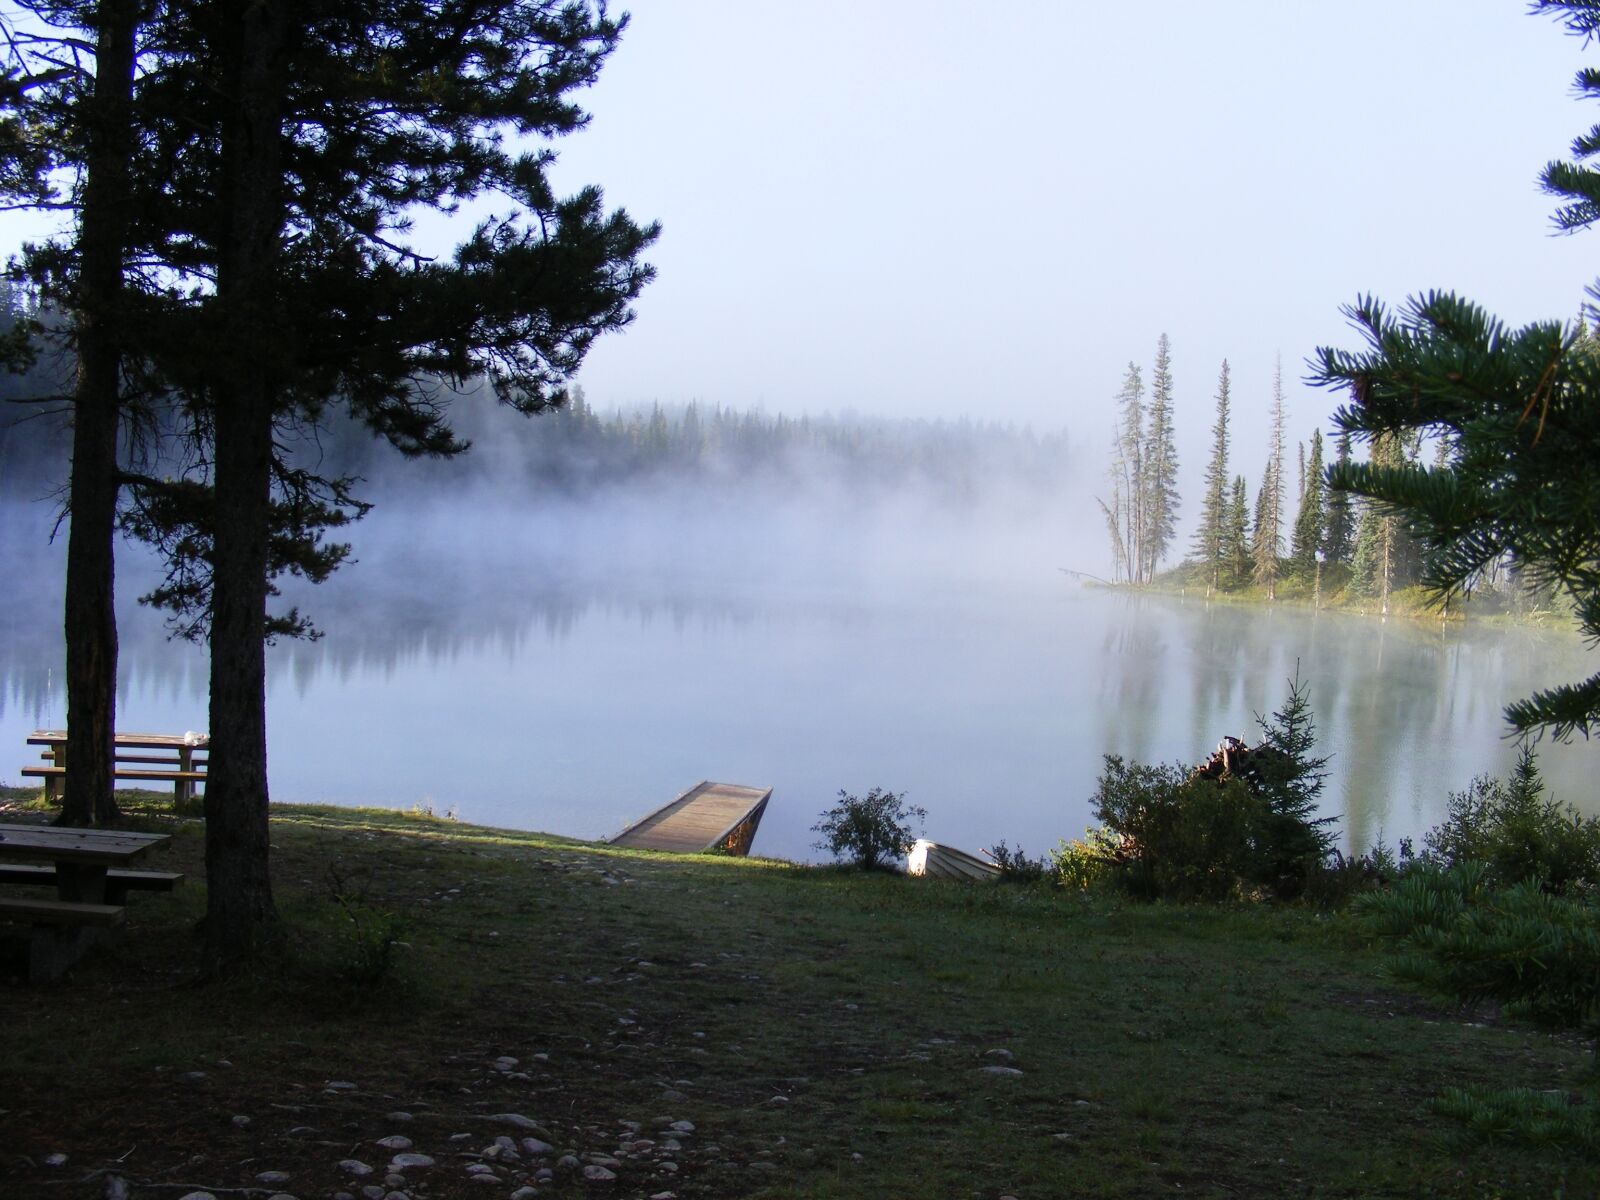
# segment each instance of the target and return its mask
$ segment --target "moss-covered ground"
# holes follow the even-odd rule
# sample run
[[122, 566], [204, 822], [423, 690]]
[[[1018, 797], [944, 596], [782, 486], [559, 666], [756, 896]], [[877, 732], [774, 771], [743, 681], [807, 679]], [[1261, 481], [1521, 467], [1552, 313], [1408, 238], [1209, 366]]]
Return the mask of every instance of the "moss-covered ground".
[[[152, 865], [190, 874], [174, 895], [134, 895], [125, 927], [58, 984], [0, 986], [5, 1049], [0, 1075], [0, 1196], [102, 1197], [113, 1175], [137, 1198], [252, 1187], [308, 1199], [360, 1188], [340, 1161], [388, 1162], [375, 1140], [400, 1134], [435, 1164], [402, 1172], [411, 1198], [513, 1194], [709, 1197], [1588, 1196], [1600, 1191], [1600, 1167], [1569, 1150], [1469, 1143], [1428, 1105], [1447, 1085], [1526, 1086], [1582, 1093], [1590, 1064], [1587, 1046], [1480, 1014], [1437, 1008], [1397, 988], [1354, 919], [1299, 909], [1143, 906], [1002, 886], [955, 885], [762, 861], [638, 853], [391, 812], [279, 807], [272, 823], [275, 893], [289, 933], [282, 955], [243, 976], [200, 982], [193, 929], [204, 909], [203, 828], [145, 805], [131, 819], [175, 834]], [[592, 1182], [554, 1162], [563, 1153], [615, 1161], [613, 1182]], [[512, 1136], [518, 1158], [484, 1156], [496, 1136]], [[519, 1143], [524, 1135], [552, 1144], [544, 1158]], [[283, 1171], [289, 1180], [262, 1189], [260, 1172]], [[44, 815], [13, 803], [3, 820]]]

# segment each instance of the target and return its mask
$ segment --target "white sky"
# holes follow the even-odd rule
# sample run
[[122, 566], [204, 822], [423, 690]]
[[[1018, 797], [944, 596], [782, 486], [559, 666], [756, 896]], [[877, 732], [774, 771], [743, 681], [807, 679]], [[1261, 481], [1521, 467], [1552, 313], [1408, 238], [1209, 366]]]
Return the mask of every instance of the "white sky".
[[[1354, 344], [1337, 309], [1367, 290], [1392, 301], [1431, 287], [1457, 289], [1513, 322], [1575, 314], [1595, 273], [1593, 241], [1554, 237], [1535, 174], [1600, 114], [1572, 100], [1573, 72], [1600, 57], [1547, 18], [1530, 17], [1518, 0], [1150, 1], [1141, 4], [952, 0], [632, 0], [633, 25], [588, 100], [593, 126], [560, 145], [559, 186], [601, 183], [611, 203], [665, 226], [652, 258], [659, 270], [630, 331], [598, 342], [580, 378], [598, 407], [695, 400], [738, 407], [996, 419], [1071, 430], [1095, 451], [1109, 434], [1111, 398], [1130, 359], [1147, 368], [1159, 333], [1172, 337], [1184, 467], [1199, 470], [1220, 360], [1231, 359], [1238, 438], [1234, 466], [1256, 486], [1274, 355], [1283, 354], [1294, 439], [1326, 420], [1334, 399], [1300, 385], [1305, 360], [1319, 343]], [[2, 216], [0, 251], [16, 246], [24, 222]]]
[[[1161, 331], [1172, 337], [1185, 466], [1201, 465], [1220, 360], [1231, 359], [1237, 424], [1264, 424], [1275, 354], [1282, 353], [1296, 439], [1327, 419], [1333, 399], [1300, 385], [1305, 360], [1319, 343], [1354, 344], [1338, 307], [1369, 291], [1392, 301], [1434, 287], [1458, 290], [1514, 322], [1575, 315], [1597, 270], [1593, 240], [1554, 237], [1535, 175], [1600, 113], [1572, 99], [1572, 76], [1598, 52], [1515, 0], [1216, 0], [1109, 4], [1084, 2], [633, 0], [633, 24], [590, 99], [593, 126], [562, 146], [561, 182], [600, 182], [612, 203], [665, 225], [653, 258], [660, 271], [628, 333], [596, 344], [582, 379], [598, 405], [695, 399], [737, 406], [990, 418], [1072, 429], [1098, 449], [1126, 363], [1148, 364]], [[1254, 487], [1266, 441], [1247, 432], [1234, 462]]]

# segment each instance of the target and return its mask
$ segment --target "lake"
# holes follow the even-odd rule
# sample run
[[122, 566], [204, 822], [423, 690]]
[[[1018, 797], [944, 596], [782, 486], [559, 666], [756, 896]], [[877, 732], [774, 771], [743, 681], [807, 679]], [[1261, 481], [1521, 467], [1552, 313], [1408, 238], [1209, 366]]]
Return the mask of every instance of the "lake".
[[[1196, 763], [1227, 733], [1255, 741], [1254, 715], [1278, 707], [1297, 668], [1307, 684], [1329, 770], [1325, 809], [1340, 815], [1347, 846], [1420, 835], [1478, 772], [1504, 773], [1514, 758], [1500, 711], [1509, 699], [1595, 670], [1595, 659], [1568, 630], [1410, 622], [1088, 589], [1059, 571], [1066, 513], [977, 514], [696, 506], [645, 496], [585, 504], [410, 504], [379, 511], [358, 529], [357, 562], [322, 587], [289, 594], [318, 618], [322, 641], [276, 645], [269, 653], [270, 776], [273, 799], [451, 810], [466, 821], [602, 838], [703, 778], [774, 788], [755, 852], [814, 859], [812, 826], [841, 790], [893, 789], [928, 810], [927, 836], [972, 850], [1001, 838], [1036, 854], [1085, 829], [1102, 754]], [[0, 588], [0, 777], [15, 783], [30, 729], [64, 722], [59, 643], [60, 548], [47, 546], [48, 508], [11, 505], [0, 534], [10, 569]], [[204, 654], [165, 639], [159, 616], [124, 602], [119, 727], [177, 732], [206, 728]], [[1557, 796], [1595, 812], [1594, 749], [1581, 743], [1547, 749], [1541, 762]], [[154, 575], [133, 551], [118, 568], [125, 601]]]

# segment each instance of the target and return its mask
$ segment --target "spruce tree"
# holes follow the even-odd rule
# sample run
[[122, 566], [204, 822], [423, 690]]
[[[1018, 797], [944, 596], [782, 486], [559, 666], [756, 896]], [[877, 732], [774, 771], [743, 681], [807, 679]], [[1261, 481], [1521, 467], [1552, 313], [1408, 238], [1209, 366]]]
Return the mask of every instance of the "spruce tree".
[[1145, 557], [1144, 537], [1146, 500], [1144, 453], [1144, 388], [1141, 371], [1136, 364], [1129, 363], [1123, 385], [1118, 395], [1119, 419], [1113, 463], [1113, 484], [1120, 524], [1118, 541], [1122, 548], [1123, 577], [1130, 585], [1142, 582]]
[[1246, 482], [1242, 476], [1236, 476], [1232, 484], [1226, 514], [1222, 543], [1222, 557], [1225, 586], [1231, 589], [1243, 587], [1249, 582], [1252, 564], [1248, 530], [1249, 512]]
[[1201, 518], [1193, 541], [1193, 555], [1202, 572], [1209, 591], [1219, 586], [1224, 565], [1224, 539], [1230, 502], [1228, 465], [1230, 384], [1229, 364], [1225, 358], [1221, 366], [1216, 397], [1216, 416], [1212, 432], [1212, 452], [1205, 471]]
[[1309, 576], [1315, 571], [1318, 553], [1321, 549], [1326, 521], [1324, 505], [1323, 446], [1321, 432], [1317, 429], [1312, 436], [1300, 506], [1294, 527], [1291, 554], [1292, 567], [1300, 576]]
[[[1343, 490], [1328, 486], [1326, 503], [1327, 522], [1323, 540], [1324, 558], [1330, 564], [1350, 562], [1353, 551], [1355, 513], [1351, 494]], [[1337, 478], [1351, 462], [1351, 436], [1347, 433], [1340, 433], [1336, 442], [1336, 461], [1330, 473]]]
[[1282, 481], [1285, 423], [1281, 355], [1275, 365], [1269, 458], [1257, 503], [1255, 535], [1253, 545], [1253, 580], [1257, 586], [1266, 588], [1269, 600], [1275, 600], [1281, 549]]
[[1179, 499], [1176, 483], [1178, 463], [1173, 422], [1173, 384], [1168, 336], [1164, 332], [1159, 338], [1152, 371], [1146, 434], [1142, 456], [1144, 471], [1144, 521], [1142, 581], [1152, 581], [1176, 534]]

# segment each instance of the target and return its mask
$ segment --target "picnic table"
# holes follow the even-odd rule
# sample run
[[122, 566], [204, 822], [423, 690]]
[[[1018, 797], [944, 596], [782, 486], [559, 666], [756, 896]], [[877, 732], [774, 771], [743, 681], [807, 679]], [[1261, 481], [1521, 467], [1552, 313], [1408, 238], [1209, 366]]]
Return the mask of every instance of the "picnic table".
[[[209, 735], [191, 732], [180, 735], [151, 733], [119, 732], [114, 736], [114, 777], [120, 779], [173, 783], [174, 789], [174, 806], [179, 812], [189, 808], [194, 798], [194, 788], [205, 781], [206, 758], [196, 757], [196, 752], [209, 750]], [[20, 772], [23, 777], [42, 779], [47, 803], [55, 803], [65, 783], [65, 750], [69, 736], [65, 730], [35, 730], [27, 739], [27, 744], [46, 747], [41, 756], [49, 765], [23, 767]]]
[[165, 872], [137, 872], [124, 869], [170, 839], [168, 834], [19, 824], [0, 824], [0, 882], [53, 885], [56, 899], [0, 896], [0, 919], [31, 926], [27, 971], [31, 980], [55, 979], [109, 928], [123, 921], [122, 901], [129, 887], [169, 889], [183, 876]]

